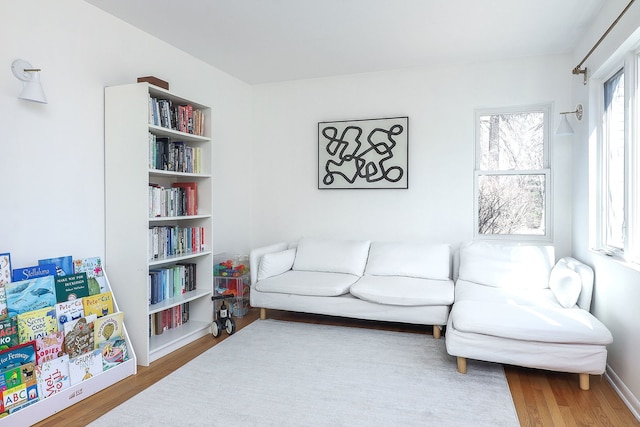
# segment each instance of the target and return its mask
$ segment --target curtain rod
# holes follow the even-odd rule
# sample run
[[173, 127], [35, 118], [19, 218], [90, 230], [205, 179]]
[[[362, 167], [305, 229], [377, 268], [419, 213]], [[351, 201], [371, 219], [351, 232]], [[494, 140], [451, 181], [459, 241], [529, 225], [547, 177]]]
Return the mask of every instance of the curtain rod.
[[606, 37], [617, 24], [622, 17], [628, 10], [634, 2], [636, 0], [631, 0], [628, 4], [620, 14], [590, 50], [582, 60], [572, 71], [573, 75], [584, 74], [584, 84], [587, 85], [587, 67], [581, 69], [581, 67], [594, 51]]

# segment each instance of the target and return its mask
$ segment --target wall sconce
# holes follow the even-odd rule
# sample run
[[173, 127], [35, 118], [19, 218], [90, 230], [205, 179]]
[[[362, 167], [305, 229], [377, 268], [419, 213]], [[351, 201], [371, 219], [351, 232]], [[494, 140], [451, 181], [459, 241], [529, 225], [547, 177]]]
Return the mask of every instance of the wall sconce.
[[581, 121], [583, 114], [583, 108], [582, 104], [577, 104], [576, 110], [572, 111], [562, 112], [559, 114], [563, 116], [559, 125], [556, 131], [556, 135], [573, 135], [574, 131], [567, 118], [567, 114], [575, 114], [578, 121]]
[[23, 82], [23, 88], [18, 98], [46, 104], [47, 102], [43, 89], [40, 82], [40, 73], [41, 69], [34, 68], [30, 63], [24, 60], [18, 59], [13, 62], [11, 68], [15, 77]]

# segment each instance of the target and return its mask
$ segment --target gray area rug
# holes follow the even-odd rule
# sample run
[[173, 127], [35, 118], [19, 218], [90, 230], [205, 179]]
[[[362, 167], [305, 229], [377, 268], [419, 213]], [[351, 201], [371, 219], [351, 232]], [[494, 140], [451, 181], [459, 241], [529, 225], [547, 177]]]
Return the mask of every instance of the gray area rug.
[[519, 426], [517, 416], [502, 366], [469, 360], [467, 375], [457, 373], [455, 359], [446, 353], [444, 339], [436, 340], [430, 335], [262, 319], [251, 324], [92, 423], [93, 427], [108, 426], [320, 426]]

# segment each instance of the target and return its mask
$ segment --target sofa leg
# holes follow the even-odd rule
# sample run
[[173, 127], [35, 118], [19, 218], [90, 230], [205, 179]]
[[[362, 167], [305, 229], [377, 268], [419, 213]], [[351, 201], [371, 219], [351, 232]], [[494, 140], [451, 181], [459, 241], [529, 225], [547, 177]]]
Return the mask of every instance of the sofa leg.
[[580, 373], [579, 375], [579, 379], [580, 389], [585, 390], [589, 390], [590, 388], [590, 378], [588, 373]]
[[440, 339], [441, 337], [441, 330], [439, 326], [437, 325], [433, 325], [433, 338], [436, 339]]
[[260, 318], [261, 320], [265, 320], [266, 318], [266, 309], [264, 308], [260, 308]]
[[466, 358], [462, 357], [457, 357], [457, 366], [458, 372], [462, 374], [466, 374], [467, 370], [467, 362]]

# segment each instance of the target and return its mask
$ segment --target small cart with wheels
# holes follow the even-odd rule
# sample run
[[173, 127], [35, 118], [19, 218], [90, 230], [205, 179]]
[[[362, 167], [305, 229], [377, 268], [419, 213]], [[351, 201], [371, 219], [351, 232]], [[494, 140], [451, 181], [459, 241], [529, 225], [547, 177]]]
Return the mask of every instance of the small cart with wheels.
[[211, 332], [214, 337], [218, 338], [224, 329], [230, 336], [235, 332], [236, 328], [235, 320], [233, 319], [231, 311], [225, 300], [231, 299], [235, 299], [235, 294], [227, 294], [225, 295], [213, 295], [211, 298], [214, 303], [214, 316], [211, 328]]

